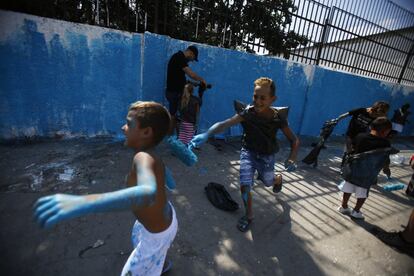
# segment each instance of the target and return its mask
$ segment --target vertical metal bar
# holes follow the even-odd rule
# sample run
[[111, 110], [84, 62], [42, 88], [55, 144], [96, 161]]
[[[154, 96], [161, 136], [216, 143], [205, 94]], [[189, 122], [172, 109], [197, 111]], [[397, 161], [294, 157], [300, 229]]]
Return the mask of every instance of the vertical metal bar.
[[372, 65], [373, 70], [375, 75], [373, 76], [377, 77], [378, 76], [378, 72], [381, 70], [382, 66], [382, 60], [380, 57], [379, 53], [382, 46], [376, 43], [378, 38], [379, 37], [373, 37], [374, 42], [375, 41], [373, 44], [374, 53], [372, 54], [375, 59], [374, 63]]
[[330, 23], [329, 24], [330, 15], [331, 11], [332, 13], [332, 8], [329, 8], [328, 16], [325, 20], [325, 24], [323, 28], [322, 34], [319, 45], [316, 62], [316, 65], [318, 65], [320, 64], [320, 60], [324, 44], [325, 44], [326, 36], [328, 32], [328, 26]]
[[[352, 64], [353, 68], [352, 69], [354, 73], [356, 73], [358, 72], [357, 67], [357, 65], [359, 57], [359, 49], [361, 38], [357, 35], [359, 35], [356, 29], [355, 28], [351, 31], [353, 32], [355, 36], [354, 38], [355, 38], [352, 50], [354, 55], [353, 63]], [[356, 15], [352, 15], [354, 20], [354, 25], [353, 25], [354, 27], [356, 23], [357, 25], [359, 21], [359, 19]]]
[[[353, 42], [350, 41], [353, 37], [354, 36], [349, 33], [344, 34], [347, 36], [345, 38], [348, 42], [346, 49], [348, 57], [347, 59], [346, 57], [347, 62], [346, 63], [347, 67], [346, 70], [353, 70], [348, 66], [351, 66], [352, 62], [355, 57], [354, 53], [351, 51], [352, 45]], [[352, 22], [353, 22], [354, 17], [352, 13], [347, 13], [347, 19], [345, 25], [346, 28], [345, 29], [350, 32], [352, 31], [351, 28], [353, 26]], [[355, 2], [355, 0], [353, 3], [354, 6]], [[352, 59], [349, 58], [352, 57]]]
[[196, 30], [195, 37], [197, 40], [198, 34], [199, 20], [199, 10], [197, 10], [196, 26]]
[[355, 0], [351, 0], [352, 2], [351, 9], [348, 11], [353, 14], [354, 14], [354, 11], [356, 7], [356, 1]]
[[[389, 12], [391, 16], [390, 18], [396, 20], [397, 20], [398, 16], [398, 10], [395, 5], [391, 5], [390, 3], [390, 10]], [[385, 14], [385, 9], [384, 12]], [[384, 17], [385, 19], [385, 16]]]
[[227, 22], [225, 22], [224, 29], [223, 28], [223, 33], [222, 44], [224, 48], [225, 39], [227, 24]]
[[[338, 14], [339, 13], [335, 12], [339, 10], [334, 7], [331, 14], [330, 15], [330, 26], [328, 30], [327, 40], [326, 57], [328, 63], [327, 64], [328, 66], [333, 67], [332, 64], [332, 55], [334, 50], [335, 44], [334, 37], [336, 34], [337, 30], [336, 25], [337, 27]], [[328, 45], [333, 45], [331, 46]]]
[[[403, 9], [399, 8], [400, 15], [399, 18], [401, 18], [401, 19], [405, 17], [405, 14]], [[401, 25], [396, 28], [397, 29], [399, 29], [403, 27], [402, 25]], [[401, 21], [400, 25], [402, 23]]]
[[[302, 27], [303, 27], [301, 32], [300, 35], [304, 35], [305, 34], [305, 30], [307, 26], [308, 22], [307, 21], [302, 19]], [[303, 17], [308, 18], [309, 5], [309, 1], [304, 1], [304, 10], [305, 8], [305, 3], [307, 3], [307, 5], [306, 12], [303, 12], [302, 15]], [[301, 59], [301, 61], [302, 63], [304, 58], [305, 60], [306, 64], [308, 59], [306, 57], [305, 52], [304, 50]]]
[[97, 9], [96, 7], [97, 13], [97, 20], [96, 24], [99, 25], [100, 23], [100, 17], [99, 19], [100, 11], [99, 0], [96, 1], [97, 5]]
[[374, 5], [375, 10], [374, 13], [374, 18], [377, 18], [377, 20], [382, 20], [380, 19], [379, 18], [379, 12], [381, 8], [380, 9], [379, 5]]
[[403, 67], [401, 71], [398, 79], [398, 83], [401, 83], [401, 81], [403, 77], [408, 63], [413, 54], [414, 48], [414, 43], [413, 43], [409, 52], [407, 55], [407, 56], [404, 63]]
[[388, 47], [381, 45], [378, 44], [378, 46], [381, 50], [379, 54], [379, 58], [380, 56], [382, 61], [382, 66], [379, 66], [380, 69], [378, 71], [379, 73], [388, 74], [385, 72], [388, 72], [390, 68], [388, 59], [387, 61], [387, 57], [392, 57], [392, 50]]
[[316, 26], [317, 28], [317, 32], [315, 38], [314, 49], [313, 54], [314, 52], [314, 60], [315, 64], [319, 64], [320, 55], [318, 58], [319, 52], [323, 50], [323, 36], [324, 32], [327, 27], [326, 24], [326, 20], [328, 17], [328, 15], [330, 8], [326, 6], [323, 6], [319, 11], [318, 23], [322, 23], [323, 25], [322, 26], [318, 25]]
[[[335, 64], [335, 68], [342, 70], [343, 66], [342, 55], [343, 57], [343, 48], [346, 41], [344, 41], [344, 31], [337, 29], [337, 37], [335, 45], [334, 43], [335, 49], [335, 60], [337, 63]], [[340, 16], [340, 21], [342, 25], [339, 28], [346, 29], [345, 23], [346, 15], [347, 14], [344, 14]]]
[[[297, 10], [296, 9], [294, 20], [292, 17], [292, 21], [294, 21], [293, 26], [293, 30], [296, 34], [297, 33], [296, 28], [297, 21], [300, 19], [295, 15], [298, 15], [300, 11], [300, 2], [301, 4], [300, 0], [298, 3]], [[298, 59], [299, 58], [295, 55], [293, 55], [293, 57], [288, 59], [296, 60], [295, 59], [295, 57], [297, 61]]]
[[231, 47], [232, 34], [232, 30], [230, 27], [230, 31], [229, 42], [229, 47]]
[[138, 32], [138, 25], [139, 15], [139, 11], [138, 0], [135, 0], [135, 3], [136, 7], [135, 5], [136, 14], [135, 31]]
[[335, 20], [332, 21], [332, 25], [333, 25], [339, 28], [332, 27], [332, 32], [334, 35], [332, 40], [330, 43], [331, 47], [330, 48], [330, 54], [329, 59], [331, 63], [331, 67], [336, 69], [338, 64], [336, 63], [337, 61], [338, 55], [337, 57], [338, 48], [337, 46], [339, 42], [338, 41], [338, 34], [340, 31], [341, 30], [337, 29], [343, 27], [341, 26], [343, 13], [338, 14], [335, 14]]
[[[366, 64], [367, 58], [369, 61], [369, 55], [367, 52], [367, 51], [369, 48], [371, 42], [369, 40], [365, 39], [363, 39], [362, 47], [361, 52], [362, 56], [360, 69], [366, 70], [367, 68]], [[367, 22], [369, 21], [361, 20], [363, 25], [363, 30], [365, 30], [363, 34], [363, 37], [366, 37], [370, 35], [372, 27], [376, 25], [372, 24]], [[362, 74], [367, 75], [367, 72], [363, 71], [362, 70]], [[365, 26], [368, 26], [366, 29]]]
[[[315, 21], [311, 21], [313, 22], [307, 23], [310, 24], [312, 28], [310, 42], [307, 46], [308, 48], [308, 52], [307, 54], [310, 58], [310, 64], [314, 64], [315, 59], [314, 56], [314, 43], [316, 39], [314, 38], [315, 26]], [[314, 18], [314, 14], [318, 14], [316, 13], [314, 13], [315, 8], [316, 5], [316, 12], [318, 11], [318, 7], [317, 5], [313, 4], [312, 6], [312, 10], [311, 14], [312, 19], [315, 20]]]
[[[349, 44], [348, 38], [349, 34], [341, 30], [342, 36], [340, 36], [340, 40], [342, 45], [342, 49], [340, 49], [340, 63], [343, 65], [340, 65], [340, 69], [343, 70], [347, 70], [346, 63], [346, 62], [343, 57], [344, 57], [344, 53], [346, 55], [347, 48], [347, 44]], [[346, 13], [344, 13], [344, 17], [346, 17], [346, 20], [343, 21], [344, 25], [345, 26], [342, 26], [343, 29], [348, 31], [348, 24], [350, 16]]]

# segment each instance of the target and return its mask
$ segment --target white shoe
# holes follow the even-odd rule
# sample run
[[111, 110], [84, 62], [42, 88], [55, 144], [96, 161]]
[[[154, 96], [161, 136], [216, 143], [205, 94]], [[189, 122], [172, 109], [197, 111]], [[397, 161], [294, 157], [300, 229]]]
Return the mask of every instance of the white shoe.
[[344, 214], [351, 214], [352, 211], [351, 208], [347, 207], [348, 208], [344, 208], [341, 206], [339, 206], [337, 210], [341, 213]]
[[351, 215], [353, 218], [360, 219], [364, 219], [364, 217], [362, 213], [363, 212], [358, 212], [354, 210], [353, 209]]

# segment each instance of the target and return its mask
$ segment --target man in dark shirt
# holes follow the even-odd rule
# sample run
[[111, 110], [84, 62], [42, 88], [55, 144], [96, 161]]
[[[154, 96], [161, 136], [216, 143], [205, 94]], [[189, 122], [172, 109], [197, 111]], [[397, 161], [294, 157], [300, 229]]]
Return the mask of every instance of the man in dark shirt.
[[167, 80], [166, 97], [169, 103], [169, 110], [172, 117], [172, 127], [171, 131], [175, 128], [176, 122], [175, 118], [181, 99], [184, 87], [186, 83], [186, 75], [195, 80], [201, 82], [201, 85], [207, 85], [205, 80], [189, 68], [188, 62], [194, 61], [198, 61], [198, 51], [197, 46], [191, 45], [184, 51], [179, 51], [173, 55], [170, 59], [168, 64], [167, 75]]

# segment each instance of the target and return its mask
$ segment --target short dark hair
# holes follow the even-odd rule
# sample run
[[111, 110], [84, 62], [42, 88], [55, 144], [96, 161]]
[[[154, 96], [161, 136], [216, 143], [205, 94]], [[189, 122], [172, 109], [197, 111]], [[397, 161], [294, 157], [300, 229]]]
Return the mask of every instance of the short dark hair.
[[171, 118], [169, 113], [165, 107], [158, 103], [154, 102], [148, 102], [138, 101], [130, 105], [129, 110], [135, 112], [134, 117], [139, 123], [141, 128], [151, 127], [153, 132], [153, 147], [159, 144], [168, 132], [170, 126], [170, 122]]
[[382, 111], [383, 113], [387, 113], [389, 109], [389, 107], [390, 107], [388, 103], [384, 101], [378, 101], [374, 103], [371, 108], [373, 109], [371, 110], [377, 111], [375, 112]]
[[195, 61], [198, 61], [198, 49], [195, 45], [191, 45], [186, 49], [188, 50], [192, 52], [193, 52], [193, 53], [195, 57]]
[[386, 117], [379, 117], [377, 118], [371, 122], [370, 126], [371, 128], [372, 129], [379, 132], [386, 130], [392, 129], [392, 122]]

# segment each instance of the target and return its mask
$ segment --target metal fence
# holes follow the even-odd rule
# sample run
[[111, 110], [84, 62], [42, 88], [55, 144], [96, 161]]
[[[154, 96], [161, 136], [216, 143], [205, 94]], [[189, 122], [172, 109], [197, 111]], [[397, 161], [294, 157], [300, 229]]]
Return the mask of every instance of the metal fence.
[[[283, 32], [293, 31], [308, 38], [307, 45], [290, 50], [289, 60], [319, 65], [384, 80], [410, 85], [414, 85], [414, 14], [387, 0], [293, 0], [296, 10], [289, 12], [292, 22], [284, 27]], [[190, 1], [190, 5], [182, 9], [182, 16], [192, 17], [195, 22], [193, 36], [188, 39], [197, 41], [197, 37], [216, 37], [207, 43], [227, 48], [232, 40], [238, 39], [240, 48], [248, 47], [257, 54], [267, 55], [268, 51], [260, 38], [256, 38], [247, 32], [243, 37], [234, 35], [241, 30], [234, 30], [231, 23], [233, 19], [221, 20], [230, 23], [210, 31], [206, 27], [211, 17], [228, 17], [228, 15], [215, 12], [206, 15], [202, 5], [210, 1]], [[257, 5], [265, 5], [260, 1], [253, 1]], [[221, 1], [226, 5], [230, 5], [230, 1]], [[177, 26], [178, 30], [189, 26]]]
[[[280, 0], [276, 1], [254, 0], [138, 0], [112, 1], [95, 0], [81, 1], [57, 1], [39, 0], [36, 5], [29, 0], [20, 1], [3, 1], [0, 8], [33, 13], [38, 15], [91, 24], [130, 31], [140, 32], [149, 31], [170, 36], [175, 38], [223, 47], [250, 51], [262, 55], [267, 55], [271, 52], [294, 61], [323, 66], [393, 82], [414, 85], [414, 13], [408, 11], [388, 0]], [[278, 18], [276, 23], [268, 22]]]
[[[413, 58], [414, 42], [414, 15], [389, 1], [375, 1], [377, 5], [372, 7], [373, 1], [333, 1], [295, 0], [298, 10], [292, 15], [294, 19], [287, 29], [309, 37], [309, 43], [304, 47], [292, 49], [290, 59], [295, 61], [326, 66], [332, 68], [393, 82], [414, 85], [414, 62]], [[319, 2], [331, 2], [345, 3], [342, 8], [327, 5]], [[373, 20], [371, 21], [348, 11], [344, 7]], [[360, 2], [364, 2], [365, 6], [357, 6]]]

